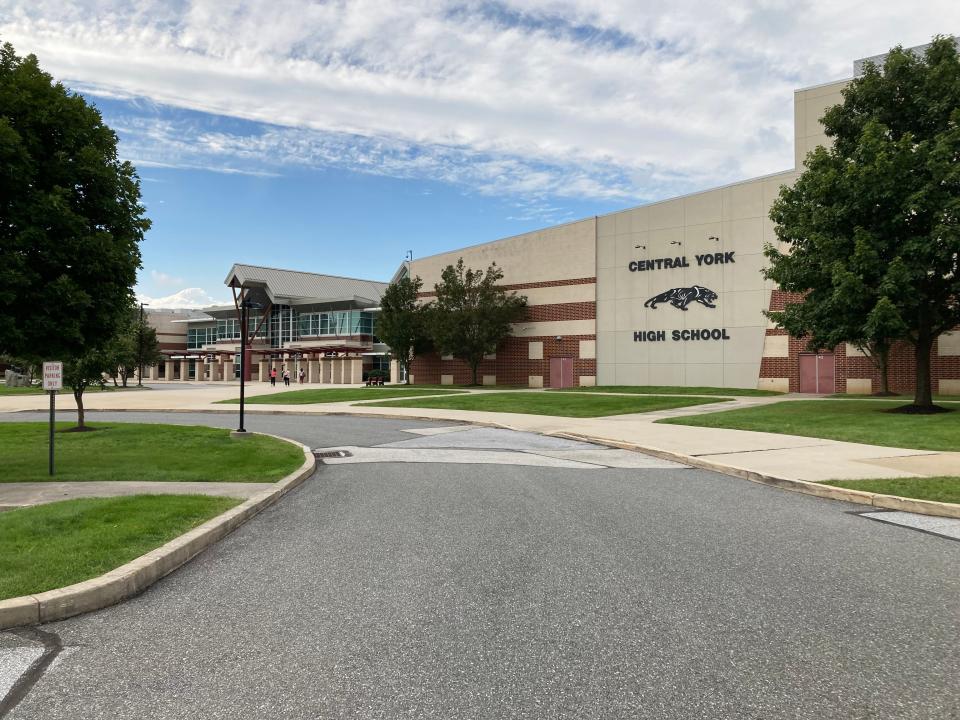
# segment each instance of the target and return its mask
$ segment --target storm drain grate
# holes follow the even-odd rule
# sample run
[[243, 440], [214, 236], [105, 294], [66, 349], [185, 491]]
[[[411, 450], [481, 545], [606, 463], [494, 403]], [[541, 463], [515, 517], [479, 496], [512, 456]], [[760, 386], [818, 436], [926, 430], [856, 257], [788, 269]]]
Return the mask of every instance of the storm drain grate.
[[314, 451], [313, 454], [317, 459], [328, 458], [334, 458], [353, 457], [351, 452], [344, 450], [335, 450], [333, 451]]

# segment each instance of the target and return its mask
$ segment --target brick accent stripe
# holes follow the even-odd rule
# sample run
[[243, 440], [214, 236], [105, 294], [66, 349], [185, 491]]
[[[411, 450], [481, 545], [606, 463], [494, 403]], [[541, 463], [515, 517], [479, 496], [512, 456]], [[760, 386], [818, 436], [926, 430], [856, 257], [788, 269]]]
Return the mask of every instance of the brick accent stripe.
[[574, 303], [561, 303], [557, 304], [528, 306], [523, 322], [534, 322], [596, 319], [596, 304], [592, 302], [576, 302]]
[[[596, 283], [596, 277], [590, 277], [561, 280], [536, 282], [532, 283], [525, 283], [501, 286], [504, 290], [513, 291], [528, 289], [588, 284], [592, 284]], [[436, 293], [433, 291], [418, 292], [418, 297], [435, 297]]]

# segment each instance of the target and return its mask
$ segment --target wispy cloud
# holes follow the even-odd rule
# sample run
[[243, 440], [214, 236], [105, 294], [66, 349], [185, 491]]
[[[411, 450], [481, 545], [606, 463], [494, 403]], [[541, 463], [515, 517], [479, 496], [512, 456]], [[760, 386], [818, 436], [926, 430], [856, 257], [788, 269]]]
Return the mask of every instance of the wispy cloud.
[[[89, 94], [130, 100], [143, 111], [125, 135], [125, 152], [143, 165], [166, 164], [254, 174], [282, 172], [284, 164], [332, 165], [360, 171], [459, 183], [481, 193], [516, 194], [549, 206], [550, 196], [648, 199], [784, 169], [792, 164], [792, 89], [849, 75], [853, 58], [874, 54], [896, 43], [920, 44], [939, 31], [960, 28], [960, 10], [954, 0], [928, 0], [921, 6], [853, 0], [817, 0], [805, 3], [745, 0], [714, 4], [681, 0], [662, 6], [626, 0], [505, 0], [498, 2], [343, 0], [317, 4], [294, 0], [249, 0], [226, 6], [214, 0], [73, 0], [0, 0], [0, 37], [37, 54], [53, 74]], [[241, 131], [182, 120], [166, 124], [154, 103], [263, 125]]]
[[184, 281], [182, 277], [175, 277], [161, 271], [151, 270], [150, 273], [151, 278], [154, 284], [160, 287], [168, 287], [182, 285]]

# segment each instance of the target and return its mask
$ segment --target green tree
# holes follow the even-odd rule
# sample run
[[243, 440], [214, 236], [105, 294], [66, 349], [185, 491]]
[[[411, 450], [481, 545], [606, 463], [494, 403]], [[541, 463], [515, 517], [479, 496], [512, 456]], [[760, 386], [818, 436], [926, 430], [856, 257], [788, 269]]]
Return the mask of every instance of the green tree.
[[466, 268], [461, 257], [455, 266], [449, 265], [442, 271], [441, 282], [435, 285], [436, 301], [428, 305], [428, 326], [437, 350], [463, 360], [471, 367], [473, 385], [477, 385], [477, 372], [484, 355], [495, 352], [499, 344], [510, 334], [511, 324], [522, 320], [526, 306], [526, 298], [515, 293], [508, 293], [497, 285], [504, 275], [494, 262], [485, 271]]
[[938, 36], [921, 57], [897, 47], [889, 53], [882, 67], [868, 63], [862, 76], [855, 79], [843, 90], [844, 102], [828, 110], [822, 123], [833, 147], [816, 149], [806, 156], [806, 168], [793, 187], [783, 187], [769, 214], [786, 249], [765, 248], [772, 265], [766, 272], [783, 290], [805, 294], [802, 301], [772, 315], [789, 331], [813, 336], [813, 343], [833, 344], [844, 340], [872, 349], [875, 356], [884, 358], [894, 340], [901, 337], [913, 345], [916, 364], [915, 411], [933, 411], [930, 365], [933, 344], [939, 335], [960, 323], [960, 60], [954, 41]]
[[99, 112], [78, 95], [67, 90], [39, 68], [36, 56], [18, 57], [9, 43], [0, 46], [0, 352], [27, 359], [36, 364], [45, 359], [59, 359], [87, 366], [86, 359], [114, 336], [130, 303], [140, 261], [139, 243], [150, 224], [140, 202], [140, 185], [132, 164], [118, 160], [116, 134], [104, 124]]
[[426, 326], [426, 316], [424, 307], [418, 303], [418, 294], [422, 286], [422, 280], [418, 277], [405, 276], [396, 282], [389, 285], [381, 298], [381, 312], [377, 319], [375, 335], [391, 348], [391, 357], [401, 365], [407, 383], [409, 383], [409, 366], [413, 359], [430, 348], [430, 340]]
[[131, 307], [124, 315], [116, 333], [106, 344], [105, 351], [110, 360], [110, 368], [108, 372], [116, 386], [118, 377], [123, 387], [127, 387], [128, 381], [140, 367], [154, 364], [162, 359], [155, 328], [151, 327], [145, 317], [141, 318], [139, 308]]
[[77, 430], [86, 430], [85, 415], [83, 401], [83, 394], [90, 385], [104, 385], [104, 374], [109, 373], [112, 368], [113, 358], [105, 349], [92, 348], [64, 362], [63, 369], [63, 376], [64, 384], [71, 388], [77, 407], [78, 418], [77, 425]]

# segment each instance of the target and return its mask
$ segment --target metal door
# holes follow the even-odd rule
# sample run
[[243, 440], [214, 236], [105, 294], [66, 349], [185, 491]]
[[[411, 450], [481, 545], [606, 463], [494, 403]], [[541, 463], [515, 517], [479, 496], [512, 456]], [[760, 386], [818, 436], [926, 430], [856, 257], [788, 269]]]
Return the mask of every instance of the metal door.
[[550, 388], [564, 388], [573, 386], [573, 358], [568, 357], [550, 358]]
[[800, 393], [835, 393], [835, 357], [833, 353], [803, 353], [799, 355]]

